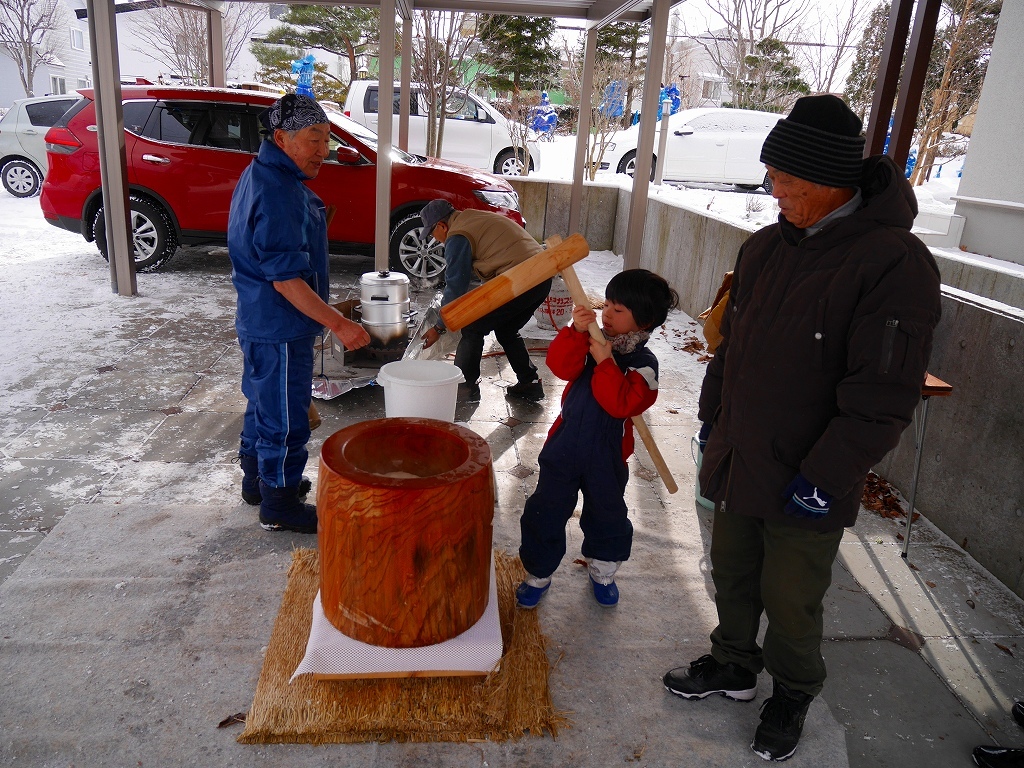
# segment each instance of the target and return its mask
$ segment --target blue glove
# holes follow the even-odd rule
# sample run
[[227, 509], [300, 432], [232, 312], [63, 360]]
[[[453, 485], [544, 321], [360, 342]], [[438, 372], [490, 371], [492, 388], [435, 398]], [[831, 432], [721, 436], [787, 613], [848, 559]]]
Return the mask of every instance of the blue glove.
[[828, 514], [832, 498], [831, 494], [812, 484], [799, 472], [789, 485], [782, 496], [788, 499], [783, 511], [789, 515], [800, 518], [820, 519]]
[[711, 432], [712, 426], [712, 422], [703, 422], [698, 435], [698, 441], [700, 449], [703, 452]]

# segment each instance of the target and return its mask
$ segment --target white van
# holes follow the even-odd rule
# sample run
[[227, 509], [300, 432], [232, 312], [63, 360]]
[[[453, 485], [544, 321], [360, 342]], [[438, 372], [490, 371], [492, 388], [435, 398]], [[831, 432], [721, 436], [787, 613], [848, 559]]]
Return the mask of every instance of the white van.
[[[519, 175], [520, 164], [517, 160], [507, 119], [485, 101], [471, 93], [457, 111], [447, 115], [444, 126], [444, 134], [441, 158], [502, 175]], [[344, 107], [345, 114], [376, 133], [378, 129], [379, 85], [377, 81], [357, 80], [351, 84]], [[427, 104], [421, 85], [413, 84], [409, 123], [409, 153], [423, 156], [426, 151], [426, 126]], [[395, 82], [393, 97], [393, 144], [398, 142], [399, 84]], [[530, 156], [530, 171], [539, 169], [540, 155], [532, 130], [527, 145]]]

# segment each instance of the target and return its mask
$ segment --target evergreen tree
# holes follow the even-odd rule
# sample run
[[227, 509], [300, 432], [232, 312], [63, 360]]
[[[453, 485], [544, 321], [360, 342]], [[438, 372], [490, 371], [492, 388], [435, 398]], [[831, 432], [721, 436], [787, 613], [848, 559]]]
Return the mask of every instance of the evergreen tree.
[[810, 93], [810, 88], [801, 76], [799, 67], [795, 64], [787, 46], [778, 39], [767, 38], [756, 43], [753, 53], [745, 57], [744, 61], [747, 77], [733, 85], [734, 103], [722, 105], [748, 109], [777, 112], [787, 111], [797, 96]]
[[856, 51], [854, 61], [847, 79], [843, 95], [844, 99], [855, 113], [866, 123], [872, 104], [882, 50], [884, 46], [891, 4], [887, 2], [876, 7], [872, 12]]
[[487, 87], [502, 93], [509, 92], [515, 94], [523, 90], [542, 90], [555, 81], [559, 67], [559, 55], [552, 42], [556, 27], [556, 19], [544, 17], [495, 15], [485, 14], [480, 17], [478, 31], [481, 46], [479, 61], [491, 70], [480, 76], [479, 81]]
[[[306, 55], [302, 48], [293, 48], [282, 45], [269, 45], [255, 41], [249, 48], [260, 67], [254, 75], [259, 82], [277, 86], [287, 92], [294, 92], [296, 85], [292, 72], [292, 62]], [[326, 64], [316, 61], [312, 87], [318, 99], [334, 101], [340, 104], [344, 103], [348, 85], [329, 73]]]
[[288, 46], [294, 49], [317, 49], [347, 58], [349, 63], [350, 81], [357, 71], [356, 57], [378, 41], [379, 33], [379, 13], [376, 9], [313, 5], [290, 5], [285, 15], [280, 18], [282, 23], [268, 31], [265, 43]]

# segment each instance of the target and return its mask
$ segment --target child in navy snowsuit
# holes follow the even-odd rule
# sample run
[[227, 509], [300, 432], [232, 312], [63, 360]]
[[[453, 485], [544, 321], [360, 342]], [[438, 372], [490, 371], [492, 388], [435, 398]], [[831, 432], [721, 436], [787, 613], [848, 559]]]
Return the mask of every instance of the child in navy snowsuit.
[[601, 321], [607, 345], [592, 339], [587, 329], [598, 317], [590, 307], [575, 306], [572, 323], [560, 331], [548, 349], [546, 362], [552, 373], [568, 382], [562, 397], [562, 409], [539, 456], [540, 473], [537, 488], [527, 501], [521, 519], [520, 556], [528, 576], [517, 588], [517, 603], [524, 608], [534, 608], [550, 586], [551, 577], [566, 552], [566, 524], [573, 514], [580, 490], [584, 496], [580, 525], [584, 535], [582, 548], [595, 598], [600, 605], [610, 607], [619, 601], [614, 576], [619, 565], [629, 557], [633, 533], [624, 496], [628, 476], [627, 459], [633, 453], [634, 440], [631, 417], [642, 413], [656, 401], [658, 384], [658, 360], [645, 346], [652, 330], [665, 322], [669, 309], [678, 306], [678, 296], [660, 276], [642, 268], [620, 272], [608, 283]]

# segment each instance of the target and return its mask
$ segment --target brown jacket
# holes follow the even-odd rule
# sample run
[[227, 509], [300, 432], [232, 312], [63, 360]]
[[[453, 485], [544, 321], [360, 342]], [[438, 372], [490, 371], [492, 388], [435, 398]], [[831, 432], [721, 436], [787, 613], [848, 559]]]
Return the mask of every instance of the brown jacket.
[[525, 229], [513, 220], [495, 212], [468, 209], [454, 212], [450, 217], [448, 236], [463, 235], [469, 242], [473, 253], [472, 265], [474, 273], [483, 281], [487, 281], [540, 252], [543, 248]]
[[[912, 188], [887, 156], [867, 159], [861, 187], [865, 202], [858, 211], [834, 221], [809, 238], [783, 219], [751, 236], [740, 249], [722, 329], [723, 340], [706, 373], [700, 397], [699, 418], [713, 423], [699, 480], [704, 495], [734, 512], [817, 530], [833, 530], [854, 524], [867, 472], [897, 444], [918, 403], [930, 354], [933, 330], [940, 317], [939, 271], [928, 249], [910, 231], [917, 208]], [[798, 472], [834, 497], [829, 514], [819, 521], [784, 516], [784, 491]]]

